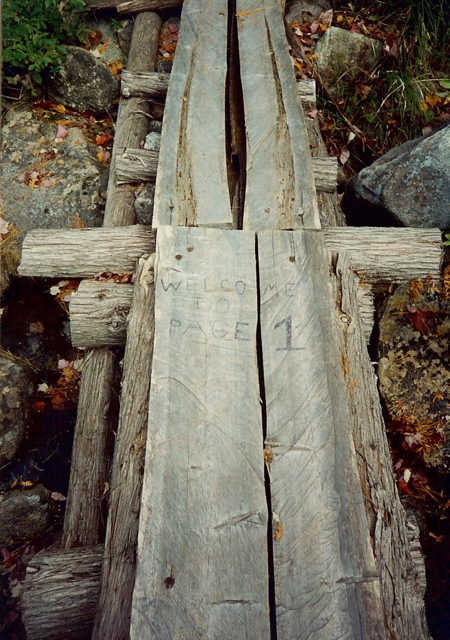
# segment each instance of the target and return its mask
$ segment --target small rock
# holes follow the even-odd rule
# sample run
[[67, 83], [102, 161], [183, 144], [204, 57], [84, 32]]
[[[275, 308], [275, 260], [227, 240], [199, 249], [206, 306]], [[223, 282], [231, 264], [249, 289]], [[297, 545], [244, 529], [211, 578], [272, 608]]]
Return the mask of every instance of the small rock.
[[362, 70], [371, 71], [379, 61], [382, 55], [382, 45], [381, 41], [373, 39], [364, 35], [335, 27], [330, 27], [318, 41], [314, 52], [319, 56], [316, 62], [317, 69], [330, 94], [336, 97], [339, 93], [339, 80], [345, 75], [345, 86], [348, 86], [348, 81], [356, 78]]
[[138, 223], [145, 226], [151, 226], [153, 217], [153, 213], [155, 189], [155, 185], [153, 184], [147, 183], [141, 192], [137, 197], [135, 201], [135, 210]]
[[125, 26], [118, 30], [117, 35], [119, 44], [125, 56], [128, 56], [130, 49], [134, 23], [132, 20], [128, 20]]
[[448, 161], [450, 154], [450, 122], [423, 136], [392, 149], [369, 167], [363, 169], [347, 183], [342, 205], [349, 225], [404, 226], [445, 229], [450, 228], [450, 165]]
[[317, 0], [314, 2], [309, 2], [305, 0], [293, 0], [287, 2], [286, 13], [286, 19], [288, 23], [296, 21], [302, 24], [305, 23], [311, 23], [319, 18], [320, 14], [332, 8], [331, 3], [327, 0]]
[[70, 108], [80, 112], [91, 110], [95, 113], [100, 114], [116, 110], [119, 93], [119, 89], [117, 80], [107, 65], [92, 53], [81, 48], [71, 46], [67, 46], [67, 55], [61, 66], [58, 74], [53, 78], [49, 80], [46, 87], [49, 98]]
[[156, 71], [159, 73], [171, 73], [172, 69], [173, 63], [171, 60], [161, 60], [157, 62], [156, 67]]
[[33, 371], [25, 364], [8, 355], [0, 355], [0, 467], [12, 460], [21, 442], [27, 423], [35, 388], [35, 381]]
[[162, 122], [158, 120], [152, 120], [149, 125], [149, 131], [151, 132], [155, 132], [161, 134], [162, 130]]
[[13, 490], [0, 494], [0, 546], [8, 547], [20, 542], [41, 536], [46, 532], [49, 522], [49, 509], [48, 504], [50, 493], [40, 484], [30, 490]]
[[144, 148], [150, 150], [159, 151], [161, 144], [161, 133], [154, 131], [150, 131], [147, 135], [145, 139]]

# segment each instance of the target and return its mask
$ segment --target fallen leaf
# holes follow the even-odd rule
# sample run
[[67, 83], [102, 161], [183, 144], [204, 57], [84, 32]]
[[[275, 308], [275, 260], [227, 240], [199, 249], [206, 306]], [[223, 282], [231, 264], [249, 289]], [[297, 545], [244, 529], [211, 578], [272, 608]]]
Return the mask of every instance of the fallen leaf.
[[44, 393], [48, 391], [49, 387], [47, 383], [42, 383], [38, 385], [37, 390]]
[[350, 158], [350, 152], [347, 150], [345, 150], [340, 154], [339, 159], [339, 160], [343, 166]]
[[47, 188], [55, 186], [56, 182], [57, 182], [56, 178], [51, 178], [43, 181], [42, 184], [43, 187]]
[[60, 124], [58, 124], [57, 132], [55, 138], [56, 139], [61, 139], [65, 138], [68, 134], [68, 130], [64, 128], [64, 126]]
[[399, 479], [398, 484], [398, 486], [399, 492], [407, 495], [411, 495], [412, 494], [412, 490], [411, 489], [408, 485], [403, 479]]
[[55, 491], [50, 494], [50, 496], [53, 500], [58, 501], [65, 501], [68, 499], [62, 493], [58, 492]]
[[52, 110], [62, 114], [66, 113], [67, 111], [64, 105], [60, 104], [55, 104], [57, 105], [52, 106]]
[[61, 370], [71, 367], [72, 363], [65, 359], [61, 359], [59, 360], [58, 361], [58, 369]]
[[54, 409], [59, 411], [64, 409], [66, 404], [66, 398], [64, 394], [61, 390], [57, 389], [55, 389], [52, 396], [51, 401], [52, 406]]
[[34, 410], [39, 413], [43, 413], [45, 409], [45, 402], [41, 401], [36, 401], [34, 404]]
[[0, 216], [0, 234], [3, 235], [7, 235], [9, 232], [9, 227], [10, 223], [2, 218]]
[[28, 333], [38, 335], [43, 333], [44, 331], [44, 326], [42, 322], [38, 321], [34, 322], [29, 323]]

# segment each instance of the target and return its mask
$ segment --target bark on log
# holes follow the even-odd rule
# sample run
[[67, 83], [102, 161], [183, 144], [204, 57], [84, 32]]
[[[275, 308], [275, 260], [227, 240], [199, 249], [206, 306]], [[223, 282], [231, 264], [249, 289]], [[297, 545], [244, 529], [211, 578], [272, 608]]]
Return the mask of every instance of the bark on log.
[[[145, 182], [152, 180], [156, 177], [158, 165], [159, 153], [156, 151], [144, 149], [123, 149], [118, 154], [116, 158], [116, 177], [119, 184]], [[337, 159], [329, 156], [317, 157], [312, 159], [312, 166], [316, 189], [319, 192], [333, 192], [336, 190], [338, 166]]]
[[123, 70], [121, 80], [121, 94], [123, 98], [140, 97], [160, 99], [164, 99], [167, 93], [170, 75], [156, 72], [135, 72], [128, 70]]
[[[150, 104], [144, 99], [138, 98], [120, 99], [112, 157], [105, 210], [104, 226], [109, 227], [129, 225], [135, 223], [135, 210], [134, 205], [135, 195], [130, 185], [118, 185], [116, 173], [116, 158], [124, 148], [140, 148], [140, 144], [149, 130], [150, 114]], [[131, 46], [127, 67], [128, 71], [154, 71], [156, 59], [161, 18], [154, 13], [142, 13], [137, 16], [134, 25]]]
[[70, 328], [72, 345], [77, 348], [88, 348], [122, 346], [126, 344], [126, 321], [130, 308], [133, 292], [133, 284], [127, 284], [119, 285], [113, 282], [100, 282], [88, 280], [83, 280], [76, 293], [72, 294], [70, 302]]
[[342, 253], [337, 262], [334, 279], [337, 330], [340, 337], [340, 349], [344, 376], [347, 382], [351, 421], [361, 484], [363, 489], [368, 523], [380, 581], [384, 613], [392, 637], [401, 640], [426, 640], [429, 636], [425, 618], [423, 592], [420, 582], [420, 576], [412, 559], [405, 523], [405, 514], [400, 502], [394, 480], [391, 460], [377, 387], [376, 377], [362, 337], [360, 320], [356, 303], [358, 292], [358, 282], [349, 259]]
[[312, 163], [313, 173], [315, 182], [316, 192], [325, 192], [332, 193], [336, 191], [338, 167], [338, 163], [337, 159], [329, 156], [325, 156], [321, 157], [312, 157]]
[[156, 177], [158, 165], [159, 153], [158, 151], [147, 149], [135, 149], [127, 148], [119, 151], [116, 157], [116, 177], [118, 185], [142, 182], [153, 181]]
[[127, 2], [122, 3], [120, 2], [116, 5], [118, 14], [123, 15], [142, 12], [181, 7], [183, 0], [130, 0]]
[[316, 101], [316, 84], [315, 80], [311, 78], [312, 79], [306, 79], [298, 80], [297, 83], [298, 95], [303, 106], [309, 111], [315, 105]]
[[147, 432], [148, 406], [152, 363], [154, 324], [154, 255], [140, 258], [136, 274], [131, 310], [127, 324], [127, 341], [124, 359], [119, 422], [116, 436], [111, 483], [111, 488], [100, 593], [93, 636], [93, 640], [126, 640], [129, 636], [132, 596], [135, 576], [138, 529]]
[[20, 276], [41, 277], [91, 277], [100, 272], [128, 273], [134, 271], [137, 259], [143, 255], [152, 251], [154, 246], [154, 237], [149, 228], [136, 225], [117, 228], [95, 228], [48, 230], [37, 229], [29, 232], [25, 238], [23, 245], [21, 263], [18, 270]]
[[32, 558], [28, 565], [25, 578], [21, 586], [21, 601], [22, 619], [28, 640], [90, 640], [94, 619], [96, 601], [99, 587], [101, 566], [103, 554], [103, 545], [80, 549], [68, 550], [52, 547], [41, 551]]
[[113, 432], [116, 422], [117, 403], [114, 398], [118, 396], [116, 369], [115, 365], [116, 357], [114, 353], [106, 349], [90, 350], [84, 359], [72, 457], [70, 478], [63, 531], [63, 547], [68, 548], [75, 546], [93, 546], [102, 540], [105, 528], [106, 498], [108, 493], [110, 476], [109, 461], [112, 453], [113, 439]]
[[441, 233], [439, 229], [364, 227], [341, 227], [324, 229], [327, 248], [332, 251], [349, 250], [352, 266], [362, 281], [370, 283], [391, 283], [408, 282], [416, 278], [426, 278], [430, 275], [435, 280], [439, 280], [442, 260], [442, 248]]

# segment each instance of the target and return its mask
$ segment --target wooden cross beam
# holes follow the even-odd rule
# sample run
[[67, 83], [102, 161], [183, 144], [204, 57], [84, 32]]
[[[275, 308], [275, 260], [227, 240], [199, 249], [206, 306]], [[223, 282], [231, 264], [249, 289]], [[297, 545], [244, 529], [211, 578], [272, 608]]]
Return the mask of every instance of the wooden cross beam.
[[[183, 9], [179, 44], [169, 84], [156, 184], [155, 212], [156, 240], [150, 231], [132, 226], [105, 238], [110, 229], [52, 232], [52, 253], [64, 242], [65, 263], [58, 272], [59, 255], [48, 260], [50, 235], [29, 234], [24, 247], [21, 275], [83, 276], [119, 263], [128, 271], [141, 254], [134, 287], [85, 281], [70, 308], [92, 323], [93, 313], [81, 311], [82, 300], [113, 301], [117, 316], [97, 344], [123, 343], [124, 321], [130, 302], [119, 425], [117, 432], [101, 587], [93, 638], [127, 638], [135, 563], [138, 508], [145, 442], [146, 457], [137, 568], [130, 638], [270, 638], [275, 627], [278, 639], [347, 637], [352, 638], [427, 637], [421, 593], [416, 583], [401, 508], [395, 488], [373, 370], [368, 359], [359, 311], [356, 270], [365, 282], [394, 281], [440, 274], [440, 234], [438, 230], [321, 228], [308, 139], [284, 37], [281, 7], [274, 3], [237, 0], [234, 13], [224, 0], [190, 0]], [[144, 165], [148, 158], [116, 136], [110, 201], [115, 203], [121, 190], [125, 211], [132, 211], [130, 191], [124, 182], [143, 178], [132, 172], [122, 149], [128, 148]], [[239, 58], [242, 110], [237, 79], [226, 74], [228, 61]], [[89, 261], [90, 247], [101, 245], [105, 268]], [[145, 437], [145, 419], [150, 381], [149, 428]], [[130, 86], [127, 101], [139, 99]], [[275, 587], [268, 593], [269, 575]], [[242, 146], [244, 122], [247, 142]]]

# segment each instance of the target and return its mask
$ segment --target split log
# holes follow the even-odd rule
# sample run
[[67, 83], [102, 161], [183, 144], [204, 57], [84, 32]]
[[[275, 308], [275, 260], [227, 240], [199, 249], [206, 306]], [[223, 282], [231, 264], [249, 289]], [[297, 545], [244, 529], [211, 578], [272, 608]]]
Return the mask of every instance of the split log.
[[28, 640], [59, 640], [63, 638], [69, 640], [90, 640], [94, 619], [96, 601], [98, 593], [103, 552], [103, 545], [98, 545], [94, 547], [70, 550], [63, 550], [53, 547], [40, 551], [30, 561], [27, 567], [25, 578], [21, 586], [21, 603], [22, 619]]
[[121, 94], [123, 98], [138, 97], [142, 97], [160, 99], [164, 99], [167, 93], [170, 75], [156, 72], [143, 72], [123, 70], [121, 78]]
[[241, 78], [243, 88], [247, 142], [247, 177], [243, 228], [257, 231], [268, 229], [319, 228], [320, 224], [306, 126], [301, 108], [293, 69], [287, 46], [281, 3], [261, 4], [260, 0], [236, 0]]
[[159, 166], [156, 182], [153, 226], [168, 225], [204, 226], [230, 228], [234, 226], [228, 187], [225, 128], [225, 103], [227, 67], [228, 0], [190, 0], [183, 8], [179, 38], [169, 85], [163, 123]]
[[214, 638], [240, 640], [261, 640], [269, 637], [267, 542], [267, 515], [261, 442], [262, 428], [256, 354], [257, 304], [254, 234], [240, 231], [175, 227], [158, 229], [155, 269], [155, 336], [144, 485], [142, 496], [138, 558], [131, 627], [131, 639]]
[[316, 638], [322, 640], [338, 637], [386, 640], [390, 637], [382, 612], [379, 578], [371, 545], [346, 403], [347, 390], [339, 365], [340, 359], [336, 342], [327, 256], [323, 235], [313, 231], [281, 232], [258, 233], [258, 255], [260, 290], [260, 314], [267, 427], [265, 454], [270, 482], [273, 517], [273, 550], [278, 640], [286, 640]]
[[408, 282], [416, 278], [426, 278], [430, 276], [437, 281], [440, 277], [442, 257], [442, 243], [440, 230], [436, 229], [369, 227], [341, 227], [333, 229], [327, 227], [324, 231], [327, 248], [332, 251], [349, 251], [352, 266], [362, 281], [370, 283], [393, 283]]
[[70, 277], [74, 278], [91, 277], [101, 272], [129, 273], [134, 271], [136, 260], [146, 253], [150, 253], [155, 242], [149, 228], [136, 225], [118, 228], [89, 228], [48, 230], [38, 229], [30, 231], [25, 237], [22, 249], [21, 263], [18, 269], [19, 275], [34, 277]]
[[133, 292], [133, 284], [127, 284], [119, 285], [113, 282], [101, 282], [85, 280], [80, 283], [77, 292], [73, 293], [70, 300], [70, 329], [72, 346], [79, 348], [86, 348], [124, 346], [126, 341], [126, 321], [130, 308]]
[[116, 157], [116, 177], [118, 185], [130, 183], [146, 182], [155, 179], [157, 173], [159, 153], [158, 151], [147, 149], [124, 149], [119, 151]]
[[[144, 99], [138, 98], [120, 99], [112, 156], [105, 209], [104, 227], [125, 226], [135, 223], [135, 195], [130, 185], [118, 184], [116, 172], [116, 159], [124, 148], [139, 148], [149, 130], [151, 104]], [[127, 70], [132, 71], [154, 71], [157, 53], [158, 41], [161, 19], [157, 14], [148, 12], [139, 14], [136, 18], [134, 25], [130, 52], [128, 57]]]
[[131, 312], [128, 318], [128, 336], [124, 358], [119, 421], [116, 437], [111, 482], [111, 487], [100, 592], [92, 640], [122, 640], [129, 637], [132, 598], [135, 576], [138, 529], [146, 442], [147, 438], [148, 405], [152, 364], [154, 317], [154, 255], [140, 258], [136, 274]]
[[[157, 151], [144, 149], [124, 149], [116, 156], [116, 175], [118, 184], [146, 182], [154, 179], [157, 173], [159, 153]], [[317, 157], [312, 159], [312, 166], [316, 189], [318, 192], [332, 192], [336, 189], [338, 165], [337, 159], [329, 156]]]
[[113, 444], [113, 432], [117, 423], [116, 414], [117, 410], [118, 384], [115, 353], [106, 349], [90, 350], [84, 358], [72, 457], [70, 477], [63, 531], [63, 547], [68, 548], [75, 546], [93, 546], [102, 541], [105, 529], [106, 499], [109, 489], [110, 472], [109, 465]]
[[116, 6], [118, 14], [121, 15], [132, 14], [147, 11], [161, 10], [181, 7], [183, 0], [130, 0], [126, 2], [120, 2], [114, 6]]
[[421, 577], [412, 558], [405, 521], [405, 514], [400, 502], [394, 480], [391, 460], [377, 387], [377, 380], [361, 334], [361, 324], [356, 303], [358, 292], [358, 282], [349, 259], [340, 253], [333, 280], [337, 312], [335, 316], [340, 345], [342, 368], [347, 386], [351, 421], [361, 484], [365, 498], [365, 505], [376, 561], [377, 573], [380, 577], [383, 613], [391, 633], [388, 637], [403, 640], [414, 638], [425, 640], [430, 637], [426, 625]]

